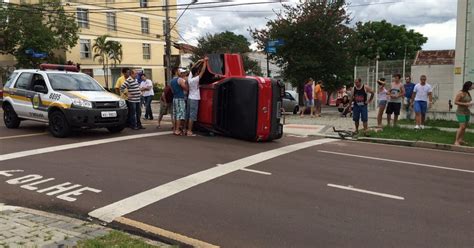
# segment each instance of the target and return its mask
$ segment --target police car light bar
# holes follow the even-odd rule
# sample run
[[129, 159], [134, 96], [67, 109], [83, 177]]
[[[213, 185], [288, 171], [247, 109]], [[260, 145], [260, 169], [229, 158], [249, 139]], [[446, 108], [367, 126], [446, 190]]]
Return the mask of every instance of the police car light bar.
[[40, 64], [40, 70], [51, 70], [66, 71], [75, 72], [79, 72], [79, 69], [74, 65], [68, 65], [50, 64]]

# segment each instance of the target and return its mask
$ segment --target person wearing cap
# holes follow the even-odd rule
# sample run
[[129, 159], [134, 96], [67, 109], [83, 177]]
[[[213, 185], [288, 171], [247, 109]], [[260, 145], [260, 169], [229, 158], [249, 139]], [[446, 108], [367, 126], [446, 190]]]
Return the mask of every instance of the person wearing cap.
[[175, 121], [174, 134], [177, 135], [184, 135], [183, 130], [186, 112], [185, 93], [188, 89], [188, 87], [185, 78], [187, 70], [180, 68], [178, 69], [179, 77], [174, 78], [171, 82], [171, 87], [173, 94], [173, 112]]
[[388, 98], [387, 91], [385, 87], [386, 82], [385, 78], [379, 78], [381, 79], [377, 81], [378, 87], [377, 96], [378, 100], [377, 105], [378, 109], [377, 120], [377, 126], [378, 128], [382, 128], [382, 124], [383, 116], [387, 103]]

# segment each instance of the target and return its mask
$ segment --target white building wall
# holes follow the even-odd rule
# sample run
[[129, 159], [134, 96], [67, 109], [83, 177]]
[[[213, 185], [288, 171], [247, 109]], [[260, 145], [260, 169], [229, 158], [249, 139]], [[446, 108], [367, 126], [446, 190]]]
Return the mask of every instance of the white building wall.
[[433, 110], [440, 111], [449, 111], [449, 100], [453, 100], [454, 73], [453, 75], [454, 65], [417, 65], [411, 67], [411, 73], [412, 79], [414, 83], [419, 83], [421, 75], [427, 75], [427, 82], [433, 86], [434, 88], [433, 96], [436, 98], [434, 103]]

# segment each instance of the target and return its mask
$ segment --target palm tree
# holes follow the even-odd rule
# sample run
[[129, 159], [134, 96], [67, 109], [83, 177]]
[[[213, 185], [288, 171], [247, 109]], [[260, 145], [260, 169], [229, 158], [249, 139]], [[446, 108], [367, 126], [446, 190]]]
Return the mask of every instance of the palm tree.
[[93, 45], [94, 59], [98, 58], [99, 62], [102, 64], [104, 73], [105, 80], [105, 84], [107, 89], [109, 88], [108, 79], [108, 74], [109, 60], [112, 60], [115, 68], [117, 62], [121, 63], [123, 51], [122, 53], [122, 46], [118, 41], [107, 40], [108, 35], [103, 35], [95, 38], [95, 44]]

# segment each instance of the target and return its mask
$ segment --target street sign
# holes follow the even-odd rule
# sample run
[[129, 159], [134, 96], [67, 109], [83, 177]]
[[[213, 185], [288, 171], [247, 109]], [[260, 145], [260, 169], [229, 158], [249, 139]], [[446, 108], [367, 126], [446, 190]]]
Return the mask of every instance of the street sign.
[[276, 39], [278, 40], [269, 40], [267, 43], [267, 45], [265, 51], [270, 54], [276, 54], [276, 47], [281, 46], [285, 44], [284, 40], [280, 39]]
[[272, 54], [276, 54], [276, 47], [267, 47], [266, 50], [267, 53]]

